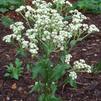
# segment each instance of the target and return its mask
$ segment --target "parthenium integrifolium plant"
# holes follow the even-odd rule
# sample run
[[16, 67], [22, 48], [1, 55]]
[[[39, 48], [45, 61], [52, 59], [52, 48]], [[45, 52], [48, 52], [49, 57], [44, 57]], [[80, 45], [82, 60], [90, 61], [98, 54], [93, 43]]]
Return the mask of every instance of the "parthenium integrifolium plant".
[[[34, 85], [32, 90], [37, 91], [40, 96], [38, 99], [40, 101], [60, 101], [60, 99], [55, 96], [55, 93], [57, 89], [58, 80], [65, 74], [66, 74], [66, 78], [65, 83], [70, 82], [71, 86], [75, 86], [76, 81], [77, 77], [77, 73], [82, 72], [86, 72], [91, 73], [91, 66], [87, 65], [85, 61], [82, 59], [79, 60], [74, 62], [72, 66], [70, 63], [70, 59], [72, 58], [71, 54], [69, 54], [69, 50], [72, 46], [73, 41], [76, 41], [84, 39], [85, 37], [91, 33], [100, 30], [94, 25], [88, 25], [83, 23], [83, 21], [87, 19], [87, 17], [77, 10], [72, 10], [68, 12], [69, 16], [72, 18], [68, 21], [63, 18], [65, 17], [61, 15], [62, 12], [60, 11], [63, 6], [68, 6], [68, 3], [71, 7], [72, 5], [70, 2], [62, 0], [53, 0], [53, 3], [48, 3], [43, 0], [33, 0], [32, 2], [33, 6], [21, 6], [20, 8], [16, 9], [16, 12], [20, 13], [25, 20], [28, 27], [25, 27], [23, 22], [17, 22], [11, 25], [10, 24], [10, 29], [12, 29], [13, 33], [4, 37], [3, 39], [4, 41], [9, 43], [14, 41], [15, 40], [19, 43], [19, 47], [23, 49], [25, 49], [26, 52], [30, 52], [33, 58], [36, 57], [37, 61], [32, 68], [32, 78], [36, 80], [35, 84]], [[52, 61], [51, 56], [52, 53], [59, 53], [58, 58], [58, 62], [56, 62]], [[39, 52], [43, 53], [39, 57]]]

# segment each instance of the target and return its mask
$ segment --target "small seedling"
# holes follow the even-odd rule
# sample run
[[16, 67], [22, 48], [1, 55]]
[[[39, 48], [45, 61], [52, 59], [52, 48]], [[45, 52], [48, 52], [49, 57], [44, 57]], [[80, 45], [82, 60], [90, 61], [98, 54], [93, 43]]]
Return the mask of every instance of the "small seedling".
[[93, 72], [97, 74], [100, 73], [101, 73], [101, 61], [99, 62], [94, 66], [93, 71]]
[[18, 80], [22, 73], [22, 64], [19, 59], [16, 59], [14, 64], [10, 63], [7, 67], [7, 69], [5, 75], [6, 77], [10, 77], [15, 79]]

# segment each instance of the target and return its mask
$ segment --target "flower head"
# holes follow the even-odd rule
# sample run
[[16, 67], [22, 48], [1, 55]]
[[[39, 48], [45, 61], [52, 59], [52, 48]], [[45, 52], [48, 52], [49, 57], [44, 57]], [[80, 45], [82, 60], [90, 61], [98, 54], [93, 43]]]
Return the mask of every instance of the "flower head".
[[77, 79], [77, 75], [75, 71], [71, 71], [69, 74], [69, 77], [73, 78], [71, 79], [73, 80]]

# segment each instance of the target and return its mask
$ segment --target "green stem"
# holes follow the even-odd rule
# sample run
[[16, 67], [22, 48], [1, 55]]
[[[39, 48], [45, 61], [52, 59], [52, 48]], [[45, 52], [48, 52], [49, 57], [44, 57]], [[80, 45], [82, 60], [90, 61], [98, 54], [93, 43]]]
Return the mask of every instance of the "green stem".
[[81, 40], [83, 40], [91, 34], [92, 33], [88, 33], [88, 34], [81, 38]]
[[29, 27], [30, 29], [31, 27], [31, 26], [27, 18], [20, 12], [21, 16], [25, 19]]

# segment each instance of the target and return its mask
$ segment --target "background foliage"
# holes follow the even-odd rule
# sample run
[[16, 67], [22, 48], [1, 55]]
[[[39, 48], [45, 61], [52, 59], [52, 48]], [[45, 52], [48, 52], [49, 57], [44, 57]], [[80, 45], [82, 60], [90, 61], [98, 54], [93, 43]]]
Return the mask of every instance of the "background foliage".
[[24, 0], [0, 0], [0, 12], [4, 13], [8, 11], [8, 10], [12, 10], [18, 7], [24, 3]]
[[79, 1], [74, 4], [74, 8], [79, 9], [85, 12], [97, 13], [101, 13], [101, 0], [77, 0]]

